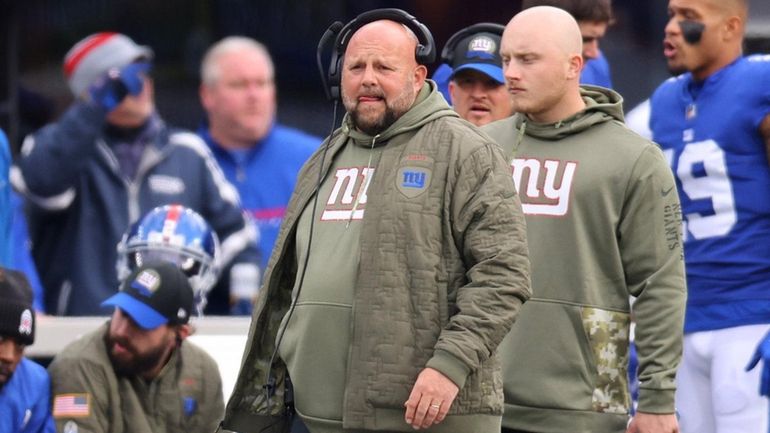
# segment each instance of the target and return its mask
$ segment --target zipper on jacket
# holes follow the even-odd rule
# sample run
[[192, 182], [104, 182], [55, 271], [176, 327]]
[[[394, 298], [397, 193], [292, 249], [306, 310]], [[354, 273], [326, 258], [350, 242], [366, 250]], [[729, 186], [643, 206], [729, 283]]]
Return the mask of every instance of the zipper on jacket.
[[137, 182], [125, 181], [128, 193], [128, 218], [129, 224], [132, 224], [139, 219], [140, 215], [138, 214], [140, 213], [138, 199], [138, 194], [139, 190]]
[[[355, 308], [356, 304], [355, 299], [352, 300], [350, 317], [349, 330], [350, 341], [348, 349], [346, 371], [346, 376], [344, 385], [343, 400], [343, 406], [342, 411], [344, 424], [344, 414], [348, 399], [348, 384], [350, 380], [352, 360], [352, 350], [354, 342], [355, 318]], [[367, 175], [361, 187], [363, 190], [370, 181], [372, 157], [376, 141], [379, 138], [380, 134], [376, 134], [372, 139], [368, 163], [367, 164]], [[361, 191], [359, 191], [351, 213], [351, 216], [347, 223], [346, 228], [349, 226], [361, 196]]]
[[[130, 225], [140, 218], [140, 212], [138, 200], [138, 187], [135, 181], [125, 178], [120, 172], [117, 158], [112, 150], [103, 139], [99, 139], [98, 144], [106, 159], [114, 175], [122, 182], [126, 189], [128, 196], [128, 220]], [[135, 180], [139, 180], [145, 170], [142, 169], [144, 165], [144, 152], [136, 176]], [[147, 152], [148, 148], [144, 150]]]

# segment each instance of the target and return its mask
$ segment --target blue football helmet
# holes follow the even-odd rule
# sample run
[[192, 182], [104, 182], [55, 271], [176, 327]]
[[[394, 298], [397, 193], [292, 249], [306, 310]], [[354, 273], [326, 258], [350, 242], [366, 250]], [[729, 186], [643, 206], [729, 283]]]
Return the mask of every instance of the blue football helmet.
[[131, 226], [118, 245], [118, 258], [117, 265], [118, 277], [122, 281], [135, 269], [143, 264], [159, 261], [175, 263], [187, 275], [194, 291], [197, 312], [200, 316], [206, 304], [207, 295], [218, 279], [219, 270], [219, 243], [217, 235], [201, 215], [191, 209], [178, 205], [164, 205], [153, 209]]

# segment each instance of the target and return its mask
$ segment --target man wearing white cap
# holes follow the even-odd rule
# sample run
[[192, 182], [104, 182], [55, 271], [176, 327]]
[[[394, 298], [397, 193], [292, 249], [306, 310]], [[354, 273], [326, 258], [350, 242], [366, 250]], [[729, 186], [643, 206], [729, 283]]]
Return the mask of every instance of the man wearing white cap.
[[58, 431], [73, 433], [93, 432], [136, 433], [156, 432], [181, 433], [213, 432], [224, 410], [221, 380], [215, 361], [201, 349], [184, 339], [190, 335], [189, 319], [193, 309], [193, 291], [185, 274], [172, 263], [157, 263], [137, 268], [122, 284], [120, 291], [101, 304], [115, 307], [111, 320], [95, 331], [73, 342], [54, 358], [48, 370], [51, 376], [53, 400], [52, 410]]
[[[25, 140], [18, 165], [11, 170], [13, 185], [26, 197], [34, 257], [45, 287], [45, 311], [59, 315], [93, 315], [99, 313], [99, 303], [113, 294], [118, 282], [115, 268], [117, 244], [126, 228], [155, 206], [176, 203], [194, 209], [210, 222], [222, 241], [223, 264], [236, 263], [258, 268], [259, 258], [256, 230], [241, 214], [238, 193], [224, 177], [205, 144], [195, 134], [169, 128], [155, 111], [153, 82], [149, 75], [153, 53], [148, 47], [138, 45], [124, 34], [98, 33], [81, 40], [64, 57], [64, 72], [76, 100], [59, 121], [43, 128]], [[210, 293], [207, 313], [226, 314], [236, 299], [230, 299], [227, 277]]]

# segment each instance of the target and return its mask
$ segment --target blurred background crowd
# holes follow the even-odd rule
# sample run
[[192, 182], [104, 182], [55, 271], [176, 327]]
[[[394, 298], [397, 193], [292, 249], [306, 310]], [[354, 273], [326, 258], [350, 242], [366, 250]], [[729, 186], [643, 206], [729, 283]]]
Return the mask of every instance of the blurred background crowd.
[[[267, 46], [275, 62], [279, 121], [319, 136], [325, 135], [329, 129], [330, 115], [316, 67], [316, 46], [325, 29], [335, 20], [346, 22], [364, 11], [384, 7], [403, 8], [422, 20], [431, 30], [440, 48], [456, 30], [480, 22], [506, 23], [521, 7], [521, 0], [493, 0], [478, 2], [455, 0], [331, 0], [327, 1], [289, 0], [278, 2], [262, 0], [171, 0], [160, 2], [149, 0], [72, 0], [64, 2], [49, 0], [30, 0], [25, 2], [4, 1], [0, 18], [0, 46], [5, 54], [0, 71], [0, 126], [8, 133], [13, 151], [17, 151], [24, 135], [56, 117], [67, 107], [72, 98], [62, 74], [61, 63], [64, 53], [85, 35], [100, 31], [116, 31], [132, 37], [137, 43], [153, 47], [155, 54], [154, 76], [158, 109], [170, 124], [196, 130], [204, 116], [198, 100], [199, 66], [204, 52], [213, 43], [227, 35], [242, 35], [255, 38]], [[668, 76], [662, 54], [661, 43], [667, 16], [666, 0], [614, 0], [615, 21], [602, 41], [602, 49], [611, 66], [614, 88], [624, 96], [626, 111], [648, 97], [656, 86]], [[752, 0], [746, 52], [770, 51], [770, 2]]]

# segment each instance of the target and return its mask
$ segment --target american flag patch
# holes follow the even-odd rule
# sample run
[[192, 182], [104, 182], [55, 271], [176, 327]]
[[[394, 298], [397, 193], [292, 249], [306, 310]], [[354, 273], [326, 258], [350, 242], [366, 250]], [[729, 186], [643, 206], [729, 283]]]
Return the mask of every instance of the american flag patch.
[[85, 417], [90, 415], [90, 396], [87, 392], [82, 394], [60, 394], [55, 396], [53, 404], [53, 414], [54, 418], [71, 417]]

